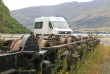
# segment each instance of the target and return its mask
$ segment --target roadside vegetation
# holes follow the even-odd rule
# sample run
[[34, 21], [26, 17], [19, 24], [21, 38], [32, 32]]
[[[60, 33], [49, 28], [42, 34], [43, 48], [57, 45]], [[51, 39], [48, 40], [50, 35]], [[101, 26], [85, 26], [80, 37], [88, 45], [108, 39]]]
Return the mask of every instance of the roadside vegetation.
[[0, 39], [0, 47], [2, 47], [5, 41], [6, 40]]
[[4, 4], [2, 0], [0, 0], [0, 33], [7, 33], [16, 34], [20, 34], [29, 33], [30, 31], [30, 30], [26, 28], [26, 27], [22, 25], [18, 22], [17, 23], [17, 19], [16, 21], [15, 19], [11, 17], [9, 10]]
[[[110, 56], [110, 47], [108, 46], [103, 45], [105, 44], [100, 44], [99, 46], [98, 44], [98, 48], [97, 46], [93, 52], [93, 50], [88, 52], [86, 51], [84, 51], [84, 54], [81, 60], [79, 57], [77, 60], [72, 63], [71, 68], [70, 70], [65, 69], [67, 68], [66, 60], [63, 61], [61, 60], [60, 59], [61, 54], [57, 54], [59, 55], [57, 60], [56, 61], [55, 67], [53, 69], [53, 74], [104, 74], [99, 70], [101, 70], [100, 63], [101, 63], [107, 60]], [[62, 66], [62, 68], [59, 67]]]

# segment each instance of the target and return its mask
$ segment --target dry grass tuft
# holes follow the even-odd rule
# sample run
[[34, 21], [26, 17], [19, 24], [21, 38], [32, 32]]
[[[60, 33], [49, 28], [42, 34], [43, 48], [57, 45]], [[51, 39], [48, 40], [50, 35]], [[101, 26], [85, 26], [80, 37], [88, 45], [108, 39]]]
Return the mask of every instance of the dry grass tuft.
[[91, 52], [87, 55], [87, 59], [85, 59], [85, 61], [83, 65], [79, 68], [77, 72], [79, 72], [76, 74], [100, 74], [100, 70], [103, 68], [100, 67], [100, 63], [106, 61], [109, 57], [110, 59], [110, 47], [108, 46], [103, 45], [105, 44], [101, 44], [94, 50], [96, 51]]

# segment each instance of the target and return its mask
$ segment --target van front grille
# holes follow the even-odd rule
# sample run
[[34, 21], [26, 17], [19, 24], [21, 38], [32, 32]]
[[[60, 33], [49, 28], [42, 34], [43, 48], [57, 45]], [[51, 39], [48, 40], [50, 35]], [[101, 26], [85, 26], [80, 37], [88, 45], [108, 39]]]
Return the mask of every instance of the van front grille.
[[71, 31], [59, 31], [59, 34], [71, 34]]

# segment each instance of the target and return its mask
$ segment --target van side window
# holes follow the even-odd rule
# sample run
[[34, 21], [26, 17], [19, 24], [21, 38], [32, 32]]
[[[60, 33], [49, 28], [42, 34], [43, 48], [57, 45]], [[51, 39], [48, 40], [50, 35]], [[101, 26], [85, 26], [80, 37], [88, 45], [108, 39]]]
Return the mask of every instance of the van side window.
[[42, 29], [43, 23], [44, 22], [35, 22], [35, 24], [34, 28], [37, 29]]
[[53, 23], [49, 22], [49, 28], [53, 29], [52, 24]]

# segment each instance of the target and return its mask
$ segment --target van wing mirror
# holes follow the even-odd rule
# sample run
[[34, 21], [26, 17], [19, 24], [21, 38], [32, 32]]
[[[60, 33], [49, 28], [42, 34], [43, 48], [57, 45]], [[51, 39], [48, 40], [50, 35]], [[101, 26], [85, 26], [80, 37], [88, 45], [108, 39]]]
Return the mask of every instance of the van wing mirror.
[[49, 22], [49, 28], [53, 29], [52, 24], [53, 23]]
[[69, 27], [70, 28], [71, 28], [70, 24]]

